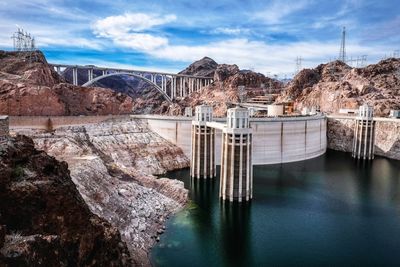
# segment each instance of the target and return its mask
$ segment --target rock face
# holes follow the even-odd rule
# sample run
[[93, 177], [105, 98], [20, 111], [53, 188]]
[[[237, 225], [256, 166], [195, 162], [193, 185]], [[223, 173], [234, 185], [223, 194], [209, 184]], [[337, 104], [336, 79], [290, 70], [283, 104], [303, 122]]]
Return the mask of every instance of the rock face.
[[72, 181], [65, 162], [59, 162], [44, 152], [36, 150], [31, 139], [18, 135], [15, 139], [10, 138], [1, 144], [0, 151], [0, 211], [0, 266], [130, 266], [131, 262], [126, 244], [122, 241], [118, 230], [103, 219], [91, 213]]
[[196, 76], [205, 77], [214, 77], [215, 70], [217, 69], [218, 65], [214, 60], [208, 57], [205, 57], [200, 60], [196, 61], [188, 66], [186, 69], [178, 73], [181, 74], [192, 75]]
[[238, 102], [239, 100], [238, 86], [245, 85], [245, 97], [252, 97], [258, 95], [265, 94], [262, 85], [267, 86], [271, 86], [274, 88], [279, 88], [283, 85], [279, 81], [266, 77], [262, 74], [247, 70], [241, 70], [235, 65], [220, 64], [214, 72], [214, 83], [213, 83], [206, 87], [200, 92], [194, 93], [189, 97], [177, 102], [177, 105], [171, 107], [168, 111], [171, 115], [183, 114], [184, 107], [190, 107], [194, 108], [196, 105], [205, 104], [211, 105], [214, 109], [214, 115], [222, 117], [226, 115], [226, 110], [230, 107], [232, 102]]
[[41, 52], [35, 52], [34, 60], [30, 61], [23, 57], [28, 54], [21, 53], [0, 51], [0, 114], [5, 114], [18, 116], [23, 115], [35, 116], [36, 115], [92, 115], [123, 114], [130, 113], [132, 109], [132, 99], [125, 95], [109, 89], [99, 88], [87, 88], [79, 86], [75, 86], [65, 83], [64, 79], [48, 66], [46, 60]]
[[370, 65], [364, 68], [352, 68], [339, 61], [332, 62], [320, 65], [315, 69], [304, 69], [288, 84], [283, 93], [277, 100], [279, 102], [283, 101], [294, 100], [298, 110], [304, 107], [319, 106], [322, 112], [335, 113], [341, 108], [356, 108], [364, 103], [374, 106], [375, 115], [380, 116], [384, 116], [388, 115], [391, 109], [400, 109], [400, 59], [392, 59], [394, 58], [381, 61], [377, 64]]
[[[375, 155], [377, 155], [394, 159], [400, 160], [400, 121], [393, 120], [391, 121], [376, 121], [375, 130]], [[345, 152], [352, 152], [352, 147], [354, 134], [353, 130], [355, 124], [355, 120], [351, 118], [328, 118], [328, 148]]]
[[51, 155], [68, 163], [72, 178], [92, 212], [107, 220], [121, 232], [122, 239], [126, 242], [136, 265], [149, 265], [147, 254], [152, 245], [157, 241], [158, 235], [163, 232], [163, 225], [168, 216], [182, 208], [186, 203], [188, 196], [182, 182], [164, 178], [158, 179], [151, 174], [161, 174], [167, 171], [182, 168], [189, 166], [189, 159], [183, 154], [182, 150], [148, 129], [147, 124], [141, 121], [129, 119], [113, 119], [102, 123], [60, 128], [50, 133], [29, 130], [24, 132], [32, 137], [37, 147], [44, 150]]

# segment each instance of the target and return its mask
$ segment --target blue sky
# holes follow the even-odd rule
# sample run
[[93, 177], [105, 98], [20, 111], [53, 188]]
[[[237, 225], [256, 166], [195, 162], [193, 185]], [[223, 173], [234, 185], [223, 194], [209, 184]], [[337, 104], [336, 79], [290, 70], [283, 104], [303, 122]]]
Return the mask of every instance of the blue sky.
[[302, 67], [313, 67], [338, 56], [340, 44], [341, 28], [347, 26], [347, 53], [350, 58], [368, 54], [368, 63], [374, 63], [400, 49], [400, 6], [395, 0], [381, 1], [346, 0], [337, 1], [299, 0], [294, 1], [282, 0], [263, 1], [247, 0], [224, 0], [220, 1], [200, 0], [179, 1], [165, 0], [152, 1], [148, 0], [125, 1], [121, 0], [64, 1], [58, 0], [1, 0], [0, 5], [0, 49], [12, 49], [11, 36], [16, 29], [17, 24], [35, 36], [40, 49], [44, 51], [49, 61], [54, 63], [93, 64], [101, 66], [147, 69], [177, 72], [195, 60], [208, 56], [220, 63], [237, 64], [240, 68], [256, 70], [265, 74], [291, 75], [295, 69], [295, 59], [299, 56], [303, 57]]

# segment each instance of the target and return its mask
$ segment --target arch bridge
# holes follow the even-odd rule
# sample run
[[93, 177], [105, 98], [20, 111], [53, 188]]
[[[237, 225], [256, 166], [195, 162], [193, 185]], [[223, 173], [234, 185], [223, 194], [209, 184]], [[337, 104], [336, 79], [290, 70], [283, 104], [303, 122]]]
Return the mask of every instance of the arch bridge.
[[[108, 77], [122, 75], [126, 75], [135, 77], [145, 81], [153, 86], [163, 95], [165, 99], [171, 102], [176, 99], [185, 97], [195, 92], [199, 92], [203, 87], [207, 86], [213, 82], [213, 79], [209, 77], [204, 77], [189, 75], [168, 73], [153, 71], [148, 71], [128, 69], [107, 68], [94, 66], [95, 65], [77, 65], [55, 64], [49, 64], [59, 75], [63, 75], [66, 69], [70, 69], [72, 72], [72, 83], [75, 85], [81, 85], [85, 87], [89, 87], [95, 84], [96, 82]], [[87, 81], [82, 84], [78, 84], [78, 76], [81, 72], [77, 70], [87, 71]], [[100, 76], [95, 74], [100, 73]]]

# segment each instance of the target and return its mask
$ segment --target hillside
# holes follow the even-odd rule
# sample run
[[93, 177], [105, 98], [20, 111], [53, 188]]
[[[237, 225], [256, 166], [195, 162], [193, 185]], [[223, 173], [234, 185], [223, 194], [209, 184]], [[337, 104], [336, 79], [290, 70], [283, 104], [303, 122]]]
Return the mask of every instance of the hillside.
[[31, 62], [25, 58], [27, 54], [21, 53], [0, 51], [0, 114], [17, 115], [94, 115], [123, 114], [130, 113], [132, 109], [132, 99], [125, 95], [109, 89], [99, 88], [86, 88], [69, 84], [53, 70], [49, 66], [43, 54], [39, 51], [35, 52], [34, 56], [35, 60]]
[[170, 113], [177, 114], [183, 114], [184, 107], [191, 106], [193, 109], [196, 105], [205, 104], [211, 105], [214, 109], [214, 116], [225, 116], [227, 110], [232, 104], [230, 103], [238, 102], [240, 98], [238, 91], [238, 86], [245, 86], [245, 98], [264, 94], [263, 86], [271, 84], [273, 88], [280, 88], [282, 83], [274, 79], [267, 77], [262, 74], [247, 70], [240, 70], [237, 65], [217, 64], [213, 77], [214, 82], [205, 88], [200, 92], [195, 93], [190, 96], [178, 101], [176, 105], [170, 111]]
[[391, 109], [400, 109], [400, 59], [391, 58], [368, 66], [364, 68], [353, 68], [339, 61], [331, 62], [327, 64], [322, 64], [314, 69], [305, 69], [299, 72], [294, 78], [286, 87], [284, 91], [277, 101], [277, 102], [294, 100], [298, 109], [307, 106], [319, 106], [322, 112], [335, 113], [341, 108], [357, 108], [364, 103], [374, 106], [375, 114], [379, 116], [387, 116]]

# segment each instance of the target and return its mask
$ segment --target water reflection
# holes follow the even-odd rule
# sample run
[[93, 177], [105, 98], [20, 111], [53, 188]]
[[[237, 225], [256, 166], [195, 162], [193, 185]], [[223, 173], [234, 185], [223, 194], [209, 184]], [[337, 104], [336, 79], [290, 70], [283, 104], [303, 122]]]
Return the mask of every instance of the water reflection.
[[[191, 203], [189, 208], [175, 216], [171, 221], [159, 245], [152, 252], [158, 266], [284, 266], [288, 265], [305, 266], [399, 266], [400, 239], [394, 237], [400, 236], [400, 166], [399, 162], [378, 157], [371, 162], [353, 160], [350, 154], [332, 151], [328, 151], [327, 155], [307, 161], [254, 167], [254, 200], [250, 203], [238, 203], [220, 202], [219, 197], [219, 175], [213, 180], [191, 180], [188, 170], [171, 173], [168, 177], [182, 179], [190, 192]], [[190, 225], [176, 223], [181, 214], [185, 215], [186, 220]], [[183, 245], [172, 248], [162, 246], [173, 242]]]
[[251, 249], [252, 251], [251, 232], [250, 224], [251, 210], [251, 202], [237, 203], [238, 202], [231, 203], [227, 201], [220, 201], [220, 214], [221, 222], [220, 220], [221, 234], [221, 249], [224, 260], [224, 266], [252, 266], [252, 256]]

